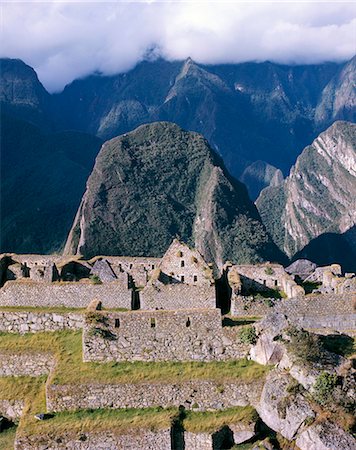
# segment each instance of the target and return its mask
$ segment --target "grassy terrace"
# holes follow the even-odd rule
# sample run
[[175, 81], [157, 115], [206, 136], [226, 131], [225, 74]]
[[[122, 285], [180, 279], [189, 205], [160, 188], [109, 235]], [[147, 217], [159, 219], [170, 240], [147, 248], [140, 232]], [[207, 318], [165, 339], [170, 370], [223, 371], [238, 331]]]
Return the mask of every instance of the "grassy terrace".
[[[131, 429], [166, 429], [170, 427], [173, 419], [178, 417], [178, 408], [171, 408], [167, 409], [159, 408], [131, 409], [112, 410], [108, 409], [86, 410], [71, 412], [63, 412], [57, 413], [45, 421], [39, 421], [34, 418], [35, 414], [46, 411], [45, 396], [45, 378], [17, 377], [0, 378], [0, 398], [13, 399], [25, 399], [24, 413], [18, 427], [18, 432], [25, 435], [48, 434], [59, 436], [60, 434], [73, 433], [89, 432], [94, 430], [98, 432], [108, 430], [119, 434]], [[225, 425], [240, 422], [249, 423], [256, 419], [256, 411], [251, 407], [237, 407], [216, 412], [194, 412], [188, 411], [183, 419], [184, 428], [193, 432], [213, 432]], [[0, 432], [0, 445], [5, 438], [10, 440], [14, 438], [13, 430], [9, 430], [5, 437]], [[1, 450], [12, 447], [1, 446]]]
[[[62, 331], [53, 333], [41, 333], [21, 335], [9, 333], [0, 333], [0, 351], [14, 353], [51, 352], [58, 362], [55, 371], [51, 376], [50, 383], [59, 384], [112, 383], [131, 383], [150, 382], [161, 383], [182, 382], [194, 379], [211, 379], [219, 382], [234, 380], [250, 383], [265, 375], [269, 368], [247, 360], [241, 360], [221, 362], [158, 362], [154, 363], [138, 362], [108, 363], [82, 363], [82, 332]], [[169, 428], [173, 419], [178, 416], [178, 408], [163, 409], [158, 408], [115, 410], [103, 410], [68, 412], [57, 413], [46, 421], [39, 421], [34, 418], [35, 414], [46, 411], [45, 392], [46, 376], [36, 378], [30, 377], [0, 377], [0, 399], [12, 399], [25, 400], [24, 413], [17, 428], [18, 434], [50, 436], [64, 434], [69, 430], [74, 433], [109, 430], [116, 433], [122, 433], [131, 429], [156, 429]], [[253, 420], [255, 412], [251, 407], [235, 408], [215, 413], [187, 412], [183, 425], [188, 429], [195, 432], [215, 430], [228, 423]], [[13, 448], [15, 428], [0, 434], [0, 449], [8, 449]]]
[[213, 433], [226, 425], [237, 423], [252, 423], [258, 419], [258, 415], [254, 408], [250, 406], [244, 407], [236, 407], [220, 411], [206, 412], [197, 412], [187, 411], [186, 416], [183, 421], [184, 427], [187, 431], [198, 433], [203, 432]]
[[53, 353], [58, 362], [56, 370], [51, 379], [51, 383], [60, 384], [107, 383], [137, 383], [147, 381], [160, 383], [167, 382], [187, 381], [193, 379], [208, 379], [220, 381], [225, 380], [234, 380], [238, 379], [244, 382], [251, 382], [265, 375], [269, 368], [245, 359], [233, 361], [215, 362], [141, 362], [137, 361], [133, 362], [87, 363], [82, 363], [82, 335], [81, 331], [75, 332], [64, 331], [53, 333], [42, 333], [22, 335], [12, 334], [0, 334], [0, 351], [19, 352], [28, 352], [37, 351]]

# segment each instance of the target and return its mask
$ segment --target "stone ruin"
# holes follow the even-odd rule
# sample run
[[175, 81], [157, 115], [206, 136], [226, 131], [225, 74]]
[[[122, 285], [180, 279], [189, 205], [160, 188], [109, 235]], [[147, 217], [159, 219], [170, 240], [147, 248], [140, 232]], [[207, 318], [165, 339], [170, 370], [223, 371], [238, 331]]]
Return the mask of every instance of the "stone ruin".
[[[331, 422], [309, 425], [305, 421], [315, 416], [306, 397], [295, 393], [296, 408], [286, 402], [292, 397], [288, 390], [294, 379], [302, 383], [313, 374], [301, 375], [301, 367], [291, 364], [288, 355], [278, 339], [286, 322], [315, 331], [329, 333], [339, 332], [352, 335], [356, 333], [356, 318], [352, 294], [355, 290], [353, 274], [343, 276], [339, 267], [317, 268], [307, 275], [320, 284], [319, 293], [306, 297], [302, 287], [279, 264], [239, 265], [226, 264], [224, 270], [232, 316], [266, 316], [265, 321], [256, 323], [257, 345], [241, 342], [233, 317], [222, 318], [217, 303], [218, 282], [214, 280], [212, 268], [197, 251], [175, 239], [162, 259], [100, 256], [85, 261], [78, 257], [27, 255], [3, 255], [0, 259], [0, 332], [20, 334], [66, 330], [82, 331], [83, 361], [96, 363], [134, 361], [196, 361], [200, 363], [234, 360], [248, 356], [262, 364], [279, 364], [267, 378], [242, 383], [237, 380], [195, 380], [158, 383], [153, 382], [86, 384], [75, 386], [47, 382], [46, 387], [47, 412], [71, 411], [82, 409], [115, 408], [178, 407], [183, 405], [186, 410], [213, 411], [253, 404], [264, 422], [288, 439], [296, 439], [301, 450], [309, 450], [312, 441], [324, 444], [325, 433], [335, 436], [342, 445], [338, 450], [351, 450], [353, 443], [350, 436]], [[42, 442], [47, 448], [103, 448], [112, 450], [118, 448], [196, 449], [223, 449], [247, 441], [256, 435], [256, 424], [230, 423], [210, 433], [181, 430], [180, 442], [172, 427], [161, 431], [146, 430], [125, 435], [88, 433], [83, 441], [69, 433], [56, 439], [62, 443]], [[57, 367], [53, 355], [45, 353], [9, 354], [5, 352], [0, 358], [0, 376], [41, 376], [53, 373]], [[0, 399], [0, 413], [16, 421], [25, 409], [23, 400]], [[16, 450], [37, 449], [39, 436], [19, 436], [16, 442]], [[87, 308], [83, 311], [52, 312], [50, 307]], [[21, 306], [20, 310], [1, 310], [1, 306]], [[44, 310], [25, 310], [30, 306], [49, 308]], [[281, 298], [268, 298], [270, 294], [279, 294]], [[285, 414], [280, 411], [281, 401], [285, 406]], [[128, 311], [116, 311], [121, 307]]]

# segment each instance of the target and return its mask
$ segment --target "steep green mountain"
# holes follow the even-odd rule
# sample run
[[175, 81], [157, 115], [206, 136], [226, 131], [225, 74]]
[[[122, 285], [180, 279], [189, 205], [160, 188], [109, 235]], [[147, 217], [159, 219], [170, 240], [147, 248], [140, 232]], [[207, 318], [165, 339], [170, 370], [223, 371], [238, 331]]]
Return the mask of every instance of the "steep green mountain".
[[[201, 133], [220, 156], [231, 174], [247, 183], [250, 194], [253, 199], [267, 183], [270, 175], [269, 167], [274, 166], [287, 174], [292, 164], [305, 146], [309, 143], [336, 118], [355, 120], [354, 59], [344, 64], [326, 64], [301, 66], [286, 66], [268, 62], [205, 66], [191, 60], [171, 62], [162, 60], [144, 61], [128, 72], [112, 76], [93, 75], [73, 82], [60, 93], [50, 95], [41, 84], [34, 70], [18, 59], [0, 59], [0, 93], [1, 111], [10, 119], [18, 119], [37, 126], [36, 135], [51, 136], [51, 145], [39, 145], [45, 176], [53, 176], [53, 184], [60, 176], [57, 172], [58, 161], [54, 156], [52, 148], [57, 149], [56, 136], [75, 136], [78, 160], [83, 167], [92, 167], [93, 153], [87, 150], [88, 134], [105, 140], [133, 130], [141, 124], [163, 120], [177, 123], [185, 129]], [[20, 143], [16, 138], [8, 139], [4, 134], [8, 129], [6, 123], [1, 131], [1, 152], [7, 158], [16, 156], [19, 148], [33, 152], [37, 145], [32, 130], [27, 135], [19, 130]], [[51, 205], [58, 197], [51, 194], [59, 188], [50, 183], [41, 193], [42, 202], [41, 211], [49, 217], [57, 217], [56, 226], [65, 230], [68, 225], [66, 215], [54, 214]], [[22, 245], [21, 239], [9, 242], [12, 251], [21, 251], [26, 248], [30, 251], [51, 251], [58, 243], [57, 238], [53, 239], [50, 234], [44, 234], [34, 248]], [[21, 184], [25, 167], [21, 164], [12, 166], [10, 171], [2, 170], [3, 185], [8, 186], [16, 179]], [[74, 190], [67, 186], [67, 196], [80, 202], [79, 185], [83, 187], [83, 180], [72, 183]], [[26, 181], [27, 192], [37, 192], [38, 183], [36, 176], [30, 176]], [[2, 217], [1, 234], [5, 236], [3, 228], [14, 220], [6, 206]], [[73, 146], [69, 137], [59, 141], [65, 159]], [[20, 227], [24, 235], [38, 234], [29, 220]], [[23, 157], [32, 168], [32, 159]], [[261, 169], [259, 161], [263, 161], [266, 167]], [[19, 188], [13, 186], [14, 193]]]
[[45, 133], [30, 123], [1, 114], [1, 219], [0, 252], [44, 253], [58, 251], [62, 248], [76, 210], [85, 189], [85, 183], [94, 163], [94, 159], [102, 143], [98, 138], [78, 132], [61, 132], [50, 134]]
[[349, 268], [351, 260], [356, 261], [356, 240], [353, 230], [356, 223], [356, 125], [348, 122], [338, 121], [317, 137], [311, 145], [305, 148], [292, 168], [290, 174], [282, 184], [276, 187], [268, 187], [263, 190], [256, 202], [259, 211], [264, 224], [278, 246], [290, 257], [296, 255], [314, 260], [328, 262], [334, 260], [341, 261], [340, 248], [347, 249], [342, 259]]
[[99, 254], [122, 255], [144, 255], [161, 256], [176, 235], [196, 246], [207, 259], [221, 268], [224, 261], [228, 259], [238, 262], [257, 262], [265, 259], [280, 260], [282, 256], [273, 243], [261, 223], [257, 210], [249, 198], [245, 186], [228, 175], [219, 157], [213, 152], [204, 138], [197, 133], [184, 131], [176, 125], [168, 122], [159, 122], [141, 126], [134, 131], [108, 141], [103, 145], [87, 183], [87, 187], [65, 247], [65, 253], [79, 253], [87, 257]]

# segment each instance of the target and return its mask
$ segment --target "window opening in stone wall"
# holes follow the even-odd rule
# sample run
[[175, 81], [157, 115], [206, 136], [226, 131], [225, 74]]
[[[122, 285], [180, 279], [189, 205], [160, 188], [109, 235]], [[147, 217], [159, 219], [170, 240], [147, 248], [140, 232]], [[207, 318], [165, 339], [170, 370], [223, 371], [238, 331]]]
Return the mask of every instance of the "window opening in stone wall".
[[129, 269], [132, 269], [133, 265], [131, 263], [129, 266]]
[[274, 282], [275, 287], [276, 286], [278, 285], [278, 281], [276, 279]]
[[266, 280], [263, 280], [263, 284], [266, 285]]
[[155, 269], [155, 265], [153, 263], [152, 265], [152, 269]]
[[186, 322], [186, 327], [190, 327], [191, 323], [189, 316]]
[[197, 275], [194, 275], [193, 277], [193, 281], [196, 282], [197, 282], [198, 278]]
[[184, 275], [181, 275], [181, 281], [183, 284], [185, 277], [184, 279]]
[[155, 328], [156, 326], [156, 320], [155, 318], [151, 318], [150, 323], [151, 328]]
[[181, 267], [184, 267], [185, 266], [185, 262], [183, 259], [181, 262]]
[[115, 328], [119, 328], [120, 326], [120, 319], [115, 319]]

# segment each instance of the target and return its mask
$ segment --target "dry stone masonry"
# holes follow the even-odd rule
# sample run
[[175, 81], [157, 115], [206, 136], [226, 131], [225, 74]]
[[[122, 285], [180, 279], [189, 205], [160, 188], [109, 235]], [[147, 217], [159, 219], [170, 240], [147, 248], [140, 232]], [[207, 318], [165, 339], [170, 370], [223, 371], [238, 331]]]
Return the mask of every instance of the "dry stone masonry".
[[248, 347], [239, 344], [236, 333], [232, 339], [225, 335], [222, 325], [220, 310], [216, 309], [198, 309], [167, 311], [141, 311], [118, 313], [109, 313], [97, 311], [95, 315], [88, 315], [83, 330], [83, 361], [121, 361], [138, 360], [149, 361], [172, 360], [178, 361], [199, 360], [204, 361], [234, 359], [243, 357], [248, 352]]
[[83, 314], [73, 313], [53, 313], [49, 312], [44, 313], [38, 312], [22, 312], [2, 311], [0, 306], [0, 332], [15, 333], [19, 333], [19, 334], [40, 332], [68, 330], [79, 330], [83, 328], [84, 318]]
[[[333, 423], [326, 422], [311, 424], [317, 414], [303, 392], [289, 390], [297, 382], [311, 393], [317, 378], [323, 370], [340, 375], [346, 358], [338, 357], [337, 365], [312, 371], [297, 364], [287, 352], [283, 332], [287, 326], [294, 325], [323, 334], [335, 333], [356, 334], [355, 296], [355, 274], [343, 274], [339, 265], [316, 268], [311, 264], [306, 279], [318, 285], [317, 292], [306, 296], [302, 287], [279, 264], [239, 265], [225, 264], [221, 278], [215, 281], [212, 269], [197, 251], [175, 239], [162, 258], [98, 256], [86, 262], [79, 256], [72, 257], [10, 254], [0, 256], [0, 332], [20, 334], [69, 330], [82, 330], [82, 355], [84, 363], [111, 363], [118, 364], [129, 361], [193, 361], [204, 362], [234, 360], [249, 356], [258, 363], [275, 365], [269, 376], [248, 382], [238, 378], [215, 381], [208, 379], [192, 379], [185, 381], [98, 382], [94, 379], [82, 383], [62, 384], [57, 376], [55, 356], [47, 352], [0, 350], [0, 377], [39, 377], [48, 376], [45, 389], [47, 413], [83, 410], [161, 407], [201, 411], [216, 411], [239, 406], [254, 406], [264, 422], [287, 439], [296, 441], [301, 450], [326, 449], [331, 441], [337, 450], [350, 450], [354, 448], [352, 437]], [[64, 449], [80, 450], [89, 449], [113, 450], [118, 448], [133, 449], [222, 450], [255, 437], [255, 423], [232, 423], [210, 432], [176, 429], [173, 421], [171, 428], [130, 430], [120, 433], [91, 431], [87, 433], [62, 432], [57, 436], [17, 433], [15, 446], [17, 450]], [[222, 319], [220, 308], [230, 305], [231, 317], [266, 316], [254, 325], [256, 343], [243, 343], [240, 322], [230, 317]], [[27, 410], [27, 398], [6, 398], [6, 393], [0, 393], [0, 414], [17, 421]]]
[[54, 412], [79, 409], [118, 408], [176, 407], [183, 406], [187, 409], [206, 410], [219, 410], [239, 406], [253, 405], [257, 403], [263, 386], [263, 379], [249, 383], [237, 381], [229, 381], [191, 380], [178, 383], [158, 383], [150, 382], [142, 383], [106, 384], [60, 385], [51, 384], [47, 386], [47, 409]]

